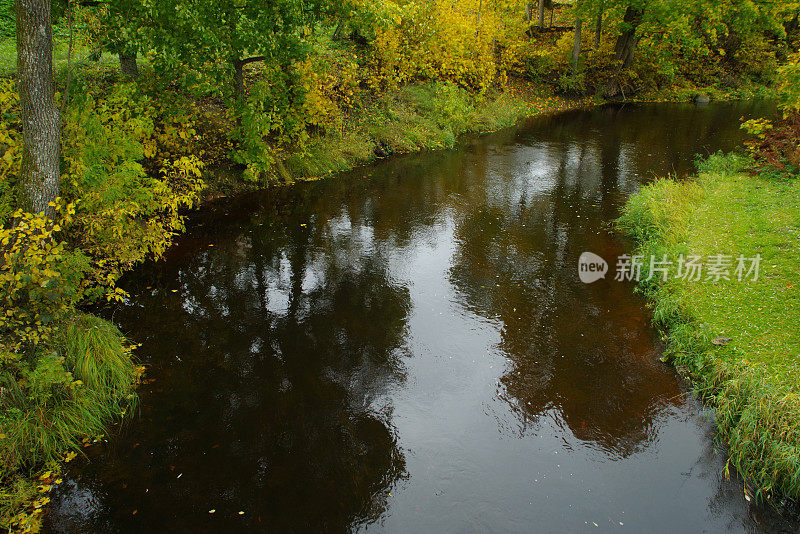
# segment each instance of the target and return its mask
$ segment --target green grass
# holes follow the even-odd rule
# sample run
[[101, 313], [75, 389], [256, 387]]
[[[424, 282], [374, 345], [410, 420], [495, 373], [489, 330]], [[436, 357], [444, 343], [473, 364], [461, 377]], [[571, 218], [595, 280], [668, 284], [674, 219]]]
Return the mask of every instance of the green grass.
[[4, 76], [8, 76], [16, 71], [16, 44], [15, 39], [7, 37], [0, 37], [0, 75]]
[[114, 325], [100, 318], [86, 314], [78, 314], [71, 317], [56, 333], [48, 353], [39, 355], [29, 364], [33, 371], [20, 376], [6, 369], [1, 369], [0, 381], [3, 404], [0, 410], [0, 528], [24, 532], [26, 525], [36, 525], [42, 504], [36, 500], [45, 497], [37, 480], [44, 469], [57, 471], [59, 462], [69, 450], [80, 448], [84, 442], [106, 432], [106, 426], [137, 407], [134, 388], [140, 372], [131, 359], [131, 351], [124, 337]]
[[[16, 62], [17, 58], [15, 37], [0, 36], [0, 77], [7, 77], [16, 73]], [[67, 67], [69, 46], [67, 36], [57, 34], [54, 38], [53, 63], [54, 71], [58, 77], [63, 77]], [[73, 69], [77, 69], [81, 66], [94, 63], [89, 59], [92, 50], [81, 35], [76, 34], [74, 43], [73, 56]], [[98, 63], [103, 66], [119, 65], [117, 56], [105, 52], [101, 57]], [[150, 64], [146, 58], [139, 58], [139, 67]]]
[[[689, 182], [658, 180], [631, 197], [617, 225], [638, 241], [638, 253], [646, 256], [667, 254], [671, 260], [681, 254], [762, 256], [758, 281], [718, 280], [685, 281], [674, 277], [665, 282], [642, 282], [641, 287], [653, 308], [654, 321], [668, 334], [667, 358], [694, 379], [697, 389], [715, 408], [717, 424], [730, 456], [729, 464], [737, 469], [760, 496], [800, 498], [800, 304], [800, 183], [796, 177], [779, 179], [751, 175], [743, 171], [749, 163], [745, 157], [715, 155], [702, 164], [699, 179]], [[716, 338], [731, 338], [728, 344], [714, 344]]]
[[[35, 370], [28, 375], [25, 390], [10, 374], [2, 376], [4, 391], [1, 423], [3, 437], [0, 441], [0, 466], [6, 469], [40, 465], [60, 458], [67, 449], [80, 446], [82, 438], [105, 432], [105, 425], [123, 414], [135, 400], [133, 388], [138, 372], [122, 334], [109, 322], [91, 315], [79, 314], [71, 318], [56, 336], [53, 353], [39, 355]], [[59, 377], [63, 368], [71, 373], [70, 384], [51, 377]]]

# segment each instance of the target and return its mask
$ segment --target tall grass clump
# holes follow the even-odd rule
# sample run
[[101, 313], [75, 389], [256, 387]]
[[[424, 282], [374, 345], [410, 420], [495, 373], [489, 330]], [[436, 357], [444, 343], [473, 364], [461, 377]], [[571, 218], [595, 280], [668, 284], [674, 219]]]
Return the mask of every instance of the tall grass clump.
[[[691, 377], [699, 394], [714, 407], [720, 442], [725, 444], [730, 458], [726, 468], [735, 467], [760, 498], [800, 498], [800, 333], [800, 293], [796, 275], [800, 272], [800, 189], [799, 180], [775, 180], [742, 172], [748, 163], [747, 157], [716, 154], [701, 163], [699, 179], [685, 183], [661, 178], [631, 197], [616, 226], [636, 241], [636, 254], [677, 259], [680, 254], [761, 257], [759, 279], [752, 281], [706, 279], [705, 275], [696, 282], [670, 276], [665, 282], [658, 276], [639, 285], [653, 309], [653, 319], [666, 335], [667, 347], [664, 358]], [[649, 278], [647, 260], [641, 279]]]
[[6, 361], [0, 374], [0, 502], [0, 527], [13, 531], [35, 531], [46, 495], [41, 494], [51, 489], [52, 472], [59, 472], [58, 462], [71, 450], [107, 431], [107, 426], [136, 407], [134, 387], [141, 370], [131, 360], [131, 348], [117, 328], [106, 320], [78, 312], [55, 330], [48, 351], [41, 354], [23, 356], [12, 365]]
[[105, 433], [106, 425], [134, 407], [136, 398], [133, 390], [139, 371], [131, 359], [131, 349], [118, 329], [106, 320], [87, 314], [77, 314], [54, 337], [53, 350], [31, 361], [19, 363], [17, 373], [6, 369], [0, 377], [3, 403], [1, 418], [3, 438], [0, 442], [0, 463], [5, 471], [36, 466], [61, 458], [65, 451], [80, 445], [83, 438]]

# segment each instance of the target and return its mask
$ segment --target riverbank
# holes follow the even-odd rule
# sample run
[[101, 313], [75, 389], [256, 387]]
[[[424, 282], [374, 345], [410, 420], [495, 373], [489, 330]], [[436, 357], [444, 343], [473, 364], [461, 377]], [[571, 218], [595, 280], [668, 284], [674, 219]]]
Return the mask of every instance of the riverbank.
[[[597, 105], [601, 102], [593, 98], [569, 98], [556, 94], [552, 88], [517, 79], [509, 79], [505, 85], [485, 92], [474, 92], [448, 82], [432, 81], [408, 84], [382, 96], [379, 101], [366, 104], [350, 115], [342, 126], [311, 137], [302, 149], [285, 152], [268, 173], [255, 180], [243, 180], [241, 171], [214, 173], [206, 173], [205, 178], [208, 188], [203, 195], [205, 199], [232, 195], [270, 185], [289, 184], [299, 181], [314, 180], [369, 164], [379, 159], [426, 150], [450, 149], [465, 135], [487, 133], [514, 126], [522, 120], [553, 112]], [[222, 161], [223, 166], [234, 163]]]
[[[636, 255], [676, 260], [681, 254], [702, 256], [707, 261], [716, 254], [730, 258], [729, 279], [719, 279], [708, 270], [696, 281], [672, 277], [663, 282], [658, 272], [651, 281], [639, 285], [653, 310], [654, 321], [667, 335], [668, 347], [664, 357], [693, 379], [699, 394], [714, 406], [720, 441], [727, 446], [730, 467], [738, 470], [755, 493], [751, 498], [800, 498], [800, 337], [797, 327], [800, 322], [800, 253], [800, 183], [796, 177], [749, 173], [752, 162], [745, 157], [714, 155], [701, 164], [699, 177], [693, 181], [658, 180], [631, 197], [617, 226], [637, 241]], [[736, 271], [739, 255], [749, 259], [760, 256], [758, 279], [753, 281], [753, 272], [744, 272], [740, 282]], [[650, 266], [646, 260], [641, 280], [648, 278]]]
[[[531, 84], [511, 81], [504, 88], [478, 93], [444, 82], [409, 84], [352, 114], [341, 128], [312, 137], [302, 150], [286, 153], [272, 175], [246, 181], [241, 171], [199, 174], [205, 164], [236, 165], [228, 156], [231, 145], [223, 142], [235, 123], [212, 106], [177, 92], [172, 102], [157, 97], [146, 73], [137, 83], [118, 79], [102, 64], [81, 74], [66, 117], [64, 154], [68, 195], [79, 202], [76, 213], [62, 220], [60, 229], [42, 221], [50, 235], [73, 245], [61, 247], [61, 254], [45, 266], [51, 274], [43, 278], [64, 279], [69, 285], [55, 289], [59, 299], [70, 293], [57, 319], [37, 339], [35, 350], [26, 358], [3, 358], [3, 373], [11, 380], [24, 384], [19, 395], [2, 392], [4, 402], [0, 438], [0, 527], [16, 532], [35, 532], [48, 502], [48, 494], [59, 482], [60, 462], [74, 457], [75, 452], [96, 441], [136, 399], [130, 388], [142, 371], [132, 364], [128, 343], [110, 323], [82, 312], [82, 298], [125, 298], [115, 287], [115, 279], [147, 257], [158, 257], [183, 228], [184, 211], [212, 198], [243, 192], [272, 184], [314, 179], [363, 165], [382, 157], [422, 150], [451, 148], [463, 134], [487, 132], [510, 126], [526, 117], [587, 105], [588, 101], [563, 99]], [[3, 84], [3, 127], [11, 156], [0, 169], [11, 186], [18, 147], [16, 105], [11, 84]], [[71, 348], [82, 343], [81, 336], [94, 332], [102, 337], [98, 344], [113, 348], [97, 365], [85, 365], [86, 360], [106, 353], [93, 345], [78, 352]], [[152, 123], [149, 128], [133, 127], [109, 118], [122, 112], [127, 104]], [[0, 189], [0, 216], [9, 221], [15, 204], [13, 186]], [[109, 277], [95, 288], [95, 297], [76, 291], [81, 279], [102, 277]], [[12, 278], [33, 264], [20, 247], [20, 263], [2, 273]], [[82, 316], [99, 323], [94, 329], [72, 330], [67, 326]], [[154, 187], [160, 175], [160, 196], [143, 205], [140, 193]], [[112, 361], [116, 385], [95, 380], [110, 373], [104, 362]], [[93, 413], [80, 412], [88, 396], [96, 397]], [[6, 231], [13, 242], [22, 238], [17, 227]], [[147, 227], [138, 227], [137, 219], [155, 216]], [[31, 344], [31, 340], [2, 340], [12, 354], [12, 341]], [[50, 388], [58, 388], [59, 396], [39, 395]], [[116, 218], [120, 206], [129, 211], [127, 218]], [[14, 289], [20, 296], [31, 288], [22, 285]], [[40, 431], [29, 432], [32, 419]], [[45, 356], [49, 353], [59, 356], [53, 362]], [[162, 166], [167, 157], [175, 163]], [[109, 168], [120, 169], [107, 175]]]
[[[297, 151], [280, 151], [270, 174], [244, 179], [244, 165], [229, 173], [198, 173], [216, 164], [236, 166], [230, 155], [236, 152], [227, 135], [237, 126], [212, 98], [194, 98], [181, 90], [159, 95], [159, 86], [146, 68], [136, 82], [119, 77], [115, 65], [104, 64], [85, 67], [74, 82], [72, 100], [67, 110], [65, 129], [65, 178], [74, 184], [65, 188], [71, 199], [79, 200], [74, 224], [62, 224], [61, 238], [78, 246], [68, 251], [71, 259], [53, 266], [53, 271], [71, 273], [76, 259], [90, 257], [92, 277], [112, 277], [102, 290], [114, 297], [114, 280], [147, 257], [158, 257], [182, 230], [184, 211], [209, 199], [272, 185], [319, 178], [392, 155], [452, 147], [463, 134], [488, 132], [510, 126], [527, 117], [597, 104], [593, 99], [569, 99], [556, 95], [551, 88], [512, 78], [502, 85], [479, 93], [448, 82], [431, 81], [408, 84], [377, 98], [364, 98], [338, 127], [314, 132]], [[15, 467], [28, 462], [19, 451], [28, 450], [3, 437], [11, 467], [1, 475], [6, 488], [0, 501], [0, 524], [34, 529], [44, 504], [40, 487], [52, 488], [52, 484], [41, 484], [39, 478], [56, 480], [57, 460], [95, 440], [116, 417], [104, 417], [87, 432], [81, 419], [71, 422], [57, 440], [46, 440], [52, 451], [44, 468], [40, 462], [27, 474]], [[84, 387], [92, 382], [78, 374], [74, 360], [65, 360], [58, 368]], [[4, 98], [3, 118], [6, 131], [15, 132], [13, 97]], [[70, 305], [65, 321], [81, 311], [78, 297]], [[159, 197], [147, 196], [149, 205], [137, 201], [149, 190], [159, 191]], [[147, 127], [129, 128], [135, 116]], [[45, 414], [58, 419], [53, 407], [45, 407]], [[152, 223], [143, 229], [137, 221], [146, 218]], [[120, 209], [129, 210], [127, 218], [116, 217]], [[131, 368], [126, 383], [138, 379]], [[121, 114], [128, 122], [111, 120]], [[9, 436], [28, 436], [14, 432], [4, 432]], [[102, 169], [119, 169], [110, 175]], [[3, 171], [9, 174], [14, 160]], [[14, 206], [13, 199], [0, 206]], [[53, 343], [58, 354], [64, 351]], [[33, 369], [46, 360], [39, 359]], [[22, 376], [15, 366], [13, 374]], [[69, 438], [73, 444], [63, 447]]]
[[750, 83], [741, 87], [721, 87], [720, 85], [700, 86], [689, 85], [647, 90], [632, 96], [628, 101], [641, 103], [656, 102], [692, 102], [699, 98], [709, 101], [737, 101], [760, 100], [771, 100], [775, 98], [774, 88], [754, 83]]

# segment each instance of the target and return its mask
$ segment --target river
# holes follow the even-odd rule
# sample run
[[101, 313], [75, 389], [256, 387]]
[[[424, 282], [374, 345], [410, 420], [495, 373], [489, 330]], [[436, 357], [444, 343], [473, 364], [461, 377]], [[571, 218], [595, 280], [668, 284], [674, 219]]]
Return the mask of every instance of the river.
[[[70, 465], [45, 522], [49, 532], [666, 532], [774, 532], [793, 528], [769, 508], [746, 501], [741, 481], [724, 477], [725, 452], [715, 445], [713, 414], [693, 398], [684, 380], [659, 359], [663, 347], [642, 300], [630, 283], [614, 281], [615, 259], [631, 248], [608, 228], [628, 196], [656, 175], [690, 176], [695, 155], [731, 149], [741, 143], [740, 119], [775, 112], [769, 105], [749, 104], [652, 104], [613, 106], [549, 115], [491, 135], [467, 138], [455, 149], [396, 158], [327, 179], [211, 203], [191, 217], [188, 231], [160, 262], [142, 266], [124, 280], [131, 300], [109, 315], [140, 348], [136, 352], [148, 368], [136, 417]], [[578, 280], [577, 259], [586, 250], [609, 261], [611, 275], [590, 285]]]

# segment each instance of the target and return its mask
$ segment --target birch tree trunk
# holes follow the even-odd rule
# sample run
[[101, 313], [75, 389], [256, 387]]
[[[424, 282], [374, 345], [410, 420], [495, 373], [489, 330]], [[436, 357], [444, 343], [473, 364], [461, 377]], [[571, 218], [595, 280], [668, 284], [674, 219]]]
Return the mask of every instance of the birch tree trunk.
[[50, 0], [16, 0], [16, 23], [18, 89], [20, 100], [23, 135], [23, 150], [20, 179], [23, 208], [34, 213], [44, 212], [49, 217], [54, 216], [54, 210], [49, 204], [59, 196], [60, 166], [60, 124], [59, 113], [55, 104], [52, 64], [52, 29], [50, 13]]

